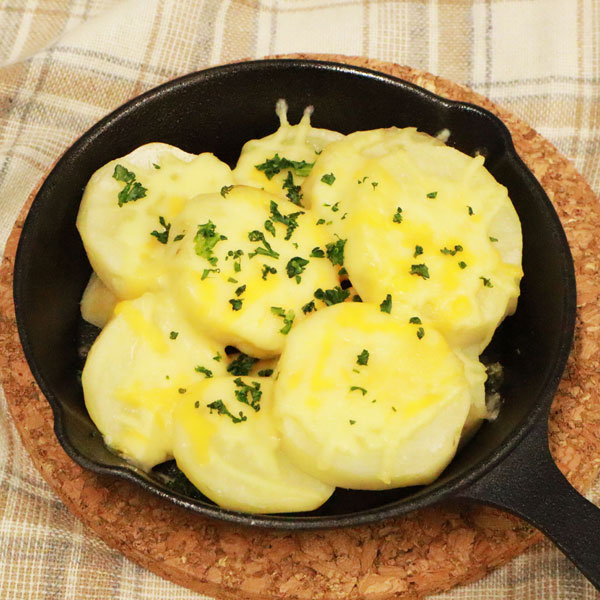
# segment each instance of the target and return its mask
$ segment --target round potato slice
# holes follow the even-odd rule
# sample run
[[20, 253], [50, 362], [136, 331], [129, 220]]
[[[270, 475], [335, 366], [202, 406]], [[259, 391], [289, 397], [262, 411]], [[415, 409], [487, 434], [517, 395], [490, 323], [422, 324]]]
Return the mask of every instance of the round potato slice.
[[118, 301], [114, 294], [110, 291], [100, 279], [95, 272], [93, 272], [84, 291], [80, 304], [81, 315], [83, 319], [99, 328], [103, 328], [112, 315], [114, 308]]
[[296, 204], [303, 205], [299, 187], [310, 171], [315, 160], [321, 152], [329, 143], [343, 138], [342, 134], [330, 130], [314, 128], [310, 122], [312, 107], [305, 109], [302, 119], [297, 125], [290, 125], [287, 118], [287, 105], [284, 100], [279, 100], [276, 107], [276, 113], [280, 120], [280, 126], [276, 132], [264, 138], [249, 141], [244, 145], [233, 174], [236, 183], [261, 188], [275, 195], [289, 199]]
[[297, 325], [289, 335], [279, 363], [279, 376], [275, 384], [275, 415], [284, 450], [296, 466], [328, 484], [342, 487], [374, 490], [429, 483], [437, 477], [453, 457], [471, 404], [469, 387], [462, 363], [452, 351], [442, 335], [408, 308], [397, 308], [395, 316], [388, 314], [375, 305], [364, 303], [343, 303], [320, 310]]
[[336, 268], [325, 256], [312, 257], [313, 250], [323, 245], [324, 236], [310, 216], [294, 205], [255, 188], [236, 186], [223, 198], [221, 194], [201, 196], [191, 201], [173, 223], [173, 231], [185, 237], [169, 245], [169, 288], [186, 315], [203, 332], [226, 345], [233, 345], [252, 357], [265, 358], [279, 355], [286, 336], [293, 325], [305, 317], [303, 308], [320, 288], [333, 288], [339, 283]]
[[170, 298], [162, 294], [148, 293], [133, 301], [122, 301], [115, 307], [114, 315], [102, 331], [92, 346], [82, 373], [82, 381], [85, 403], [90, 416], [102, 434], [107, 446], [134, 464], [145, 470], [172, 457], [172, 437], [171, 420], [173, 407], [182, 394], [208, 377], [227, 374], [224, 361], [217, 361], [213, 358], [224, 353], [224, 347], [198, 334], [179, 314]]
[[272, 383], [270, 379], [245, 377], [241, 378], [222, 377], [207, 380], [181, 397], [174, 414], [174, 455], [179, 467], [199, 490], [220, 506], [234, 510], [256, 513], [288, 512], [314, 510], [326, 501], [335, 489], [315, 479], [293, 466], [280, 449], [279, 439], [272, 420]]
[[193, 155], [163, 143], [152, 143], [141, 147], [123, 157], [110, 162], [95, 172], [86, 186], [77, 220], [77, 226], [92, 266], [106, 286], [120, 299], [133, 299], [147, 291], [157, 289], [164, 273], [164, 248], [170, 238], [170, 225], [173, 218], [181, 211], [188, 199], [201, 193], [214, 192], [232, 183], [231, 171], [228, 166], [209, 153]]
[[[389, 294], [396, 300], [411, 304], [454, 344], [478, 355], [489, 342], [496, 328], [506, 315], [514, 312], [519, 292], [522, 244], [520, 222], [504, 187], [497, 183], [483, 165], [483, 157], [469, 157], [431, 137], [412, 129], [388, 129], [354, 133], [326, 148], [303, 186], [305, 196], [316, 215], [326, 222], [325, 227], [347, 241], [345, 249], [345, 267], [354, 286], [364, 301], [379, 303]], [[330, 172], [336, 177], [331, 186], [322, 180]]]

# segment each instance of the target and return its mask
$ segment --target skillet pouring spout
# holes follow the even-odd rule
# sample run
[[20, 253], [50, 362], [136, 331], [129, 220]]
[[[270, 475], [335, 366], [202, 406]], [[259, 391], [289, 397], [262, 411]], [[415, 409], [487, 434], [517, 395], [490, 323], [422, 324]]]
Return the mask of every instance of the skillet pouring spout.
[[526, 520], [552, 540], [596, 588], [600, 591], [600, 545], [597, 540], [600, 529], [600, 509], [580, 494], [568, 481], [558, 468], [551, 455], [548, 444], [547, 422], [543, 419], [535, 425], [524, 440], [500, 463], [467, 489], [459, 494], [460, 498], [474, 500], [506, 510]]

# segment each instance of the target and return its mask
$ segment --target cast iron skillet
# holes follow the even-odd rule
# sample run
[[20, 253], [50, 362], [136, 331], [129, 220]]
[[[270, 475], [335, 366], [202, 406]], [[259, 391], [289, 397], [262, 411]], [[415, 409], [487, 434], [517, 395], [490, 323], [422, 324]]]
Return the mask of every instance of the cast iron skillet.
[[[351, 526], [388, 518], [449, 498], [472, 499], [505, 508], [531, 522], [554, 540], [596, 586], [600, 588], [600, 549], [596, 540], [600, 525], [600, 511], [576, 492], [557, 469], [548, 451], [547, 434], [548, 410], [563, 371], [572, 342], [576, 304], [575, 278], [571, 256], [561, 224], [542, 188], [515, 153], [509, 132], [495, 116], [476, 106], [448, 101], [406, 82], [371, 71], [341, 64], [296, 60], [246, 62], [197, 72], [167, 83], [127, 103], [89, 130], [66, 152], [44, 182], [27, 217], [16, 256], [14, 288], [17, 321], [25, 353], [38, 384], [53, 408], [57, 438], [71, 457], [81, 465], [99, 473], [116, 475], [136, 482], [145, 489], [204, 515], [240, 524], [291, 529]], [[484, 425], [437, 481], [427, 486], [378, 492], [338, 490], [322, 508], [311, 513], [284, 515], [250, 515], [221, 509], [203, 497], [165, 483], [164, 472], [143, 473], [106, 450], [85, 409], [78, 377], [80, 336], [79, 301], [91, 270], [74, 224], [83, 188], [94, 170], [145, 143], [162, 141], [194, 153], [210, 151], [233, 166], [244, 141], [271, 133], [279, 126], [273, 109], [278, 98], [288, 99], [291, 121], [299, 119], [304, 106], [315, 105], [313, 125], [344, 132], [391, 126], [414, 126], [433, 135], [447, 127], [451, 132], [449, 143], [466, 153], [485, 152], [487, 169], [508, 189], [522, 222], [524, 243], [522, 292], [516, 314], [502, 324], [486, 353], [488, 360], [501, 360], [506, 375], [502, 390], [504, 401], [499, 418]]]

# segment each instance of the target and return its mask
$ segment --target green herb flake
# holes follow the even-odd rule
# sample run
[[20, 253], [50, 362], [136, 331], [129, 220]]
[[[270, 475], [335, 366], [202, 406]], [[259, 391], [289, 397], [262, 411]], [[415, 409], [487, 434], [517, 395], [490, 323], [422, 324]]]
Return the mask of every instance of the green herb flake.
[[269, 377], [273, 374], [274, 370], [272, 369], [261, 369], [263, 370], [259, 370], [257, 374], [260, 377]]
[[422, 324], [422, 322], [420, 318], [416, 316], [409, 318], [409, 323], [412, 324]]
[[356, 422], [355, 420], [349, 419], [349, 423], [350, 425], [354, 425]]
[[233, 375], [238, 376], [244, 376], [249, 374], [254, 365], [260, 359], [249, 356], [241, 352], [227, 367], [227, 371]]
[[199, 408], [200, 404], [201, 403], [197, 400], [196, 402], [195, 400], [194, 406], [196, 409]]
[[303, 206], [302, 205], [301, 201], [304, 195], [300, 192], [301, 186], [297, 185], [294, 185], [294, 181], [293, 176], [291, 171], [288, 171], [287, 176], [282, 185], [282, 189], [287, 190], [286, 197], [293, 203], [299, 206]]
[[243, 300], [241, 299], [231, 299], [228, 301], [231, 305], [233, 311], [237, 311], [241, 310]]
[[493, 286], [492, 281], [491, 283], [490, 279], [483, 277], [478, 277], [483, 281], [483, 285], [486, 287], [492, 288]]
[[214, 376], [213, 375], [212, 371], [204, 367], [205, 366], [197, 365], [194, 370], [198, 373], [204, 374], [206, 379], [207, 378], [211, 378]]
[[185, 388], [179, 388], [178, 391], [179, 394], [185, 394], [187, 391], [187, 389]]
[[247, 417], [240, 411], [237, 417], [232, 414], [224, 403], [221, 399], [220, 399], [206, 405], [212, 415], [213, 410], [216, 410], [218, 415], [225, 415], [231, 418], [232, 422], [235, 424], [243, 422], [247, 420]]
[[171, 340], [175, 340], [178, 337], [179, 333], [180, 332], [175, 331], [171, 331], [169, 335], [169, 336]]
[[332, 173], [328, 173], [330, 174], [326, 174], [321, 177], [321, 182], [331, 186], [335, 181], [336, 179], [334, 174]]
[[265, 230], [272, 234], [273, 237], [276, 237], [276, 231], [272, 221], [268, 219], [264, 222], [264, 226]]
[[331, 262], [333, 266], [337, 265], [342, 266], [344, 265], [344, 249], [347, 239], [338, 239], [337, 241], [326, 244], [326, 251], [327, 257]]
[[425, 333], [425, 331], [423, 327], [419, 327], [417, 331], [417, 335], [418, 339], [422, 339], [424, 337]]
[[428, 193], [426, 195], [427, 198], [433, 199], [437, 198], [438, 192], [436, 191]]
[[304, 211], [300, 211], [288, 214], [289, 215], [282, 215], [278, 208], [278, 204], [274, 201], [270, 201], [270, 210], [272, 221], [276, 223], [281, 223], [287, 227], [286, 234], [284, 239], [289, 241], [294, 231], [299, 226], [297, 219], [300, 215], [305, 214]]
[[156, 164], [157, 163], [152, 163], [153, 167], [158, 170], [161, 169], [160, 165]]
[[314, 300], [312, 300], [301, 307], [303, 308], [301, 309], [304, 314], [307, 314], [315, 310], [315, 305]]
[[349, 389], [350, 392], [356, 391], [360, 391], [361, 392], [363, 396], [367, 394], [367, 390], [364, 388], [357, 386], [351, 386]]
[[355, 294], [352, 298], [352, 302], [362, 302], [362, 300], [359, 295]]
[[177, 242], [182, 240], [185, 236], [185, 234], [183, 233], [181, 234], [179, 234], [173, 238], [173, 242]]
[[298, 257], [294, 257], [289, 260], [286, 266], [286, 271], [289, 278], [297, 277], [296, 278], [297, 283], [300, 283], [300, 276], [303, 272], [308, 264], [309, 264], [309, 260]]
[[403, 219], [402, 213], [402, 209], [401, 207], [397, 207], [396, 213], [393, 216], [393, 222], [398, 223], [402, 223]]
[[262, 255], [271, 257], [277, 259], [280, 257], [279, 253], [273, 250], [269, 243], [266, 240], [264, 235], [261, 231], [256, 230], [249, 232], [248, 239], [253, 242], [262, 242], [264, 247], [257, 247], [255, 251], [248, 254], [248, 258], [252, 258], [257, 255]]
[[135, 181], [136, 175], [118, 163], [115, 167], [112, 177], [118, 181], [123, 182], [126, 184], [118, 194], [118, 206], [121, 207], [126, 203], [135, 201], [146, 196], [147, 189], [139, 182]]
[[274, 175], [279, 173], [283, 169], [292, 169], [297, 176], [305, 177], [309, 175], [314, 163], [308, 163], [304, 160], [300, 161], [296, 161], [290, 160], [284, 157], [281, 159], [277, 153], [271, 159], [267, 159], [265, 162], [255, 166], [256, 169], [265, 173], [266, 177], [270, 180]]
[[214, 356], [212, 358], [214, 361], [219, 362], [222, 360], [222, 354], [221, 356], [220, 352], [216, 352], [218, 353]]
[[459, 252], [463, 252], [463, 247], [460, 245], [456, 245], [455, 244], [454, 249], [449, 249], [446, 247], [440, 249], [440, 252], [445, 255], [449, 255], [454, 256]]
[[392, 298], [391, 294], [387, 294], [387, 295], [384, 301], [380, 304], [380, 308], [381, 312], [384, 312], [389, 314], [391, 313], [392, 305]]
[[314, 247], [309, 256], [310, 257], [320, 258], [324, 258], [325, 257], [325, 253], [321, 248], [317, 247]]
[[345, 276], [347, 275], [347, 271], [345, 267], [341, 267], [343, 268], [339, 269], [338, 274], [341, 278], [341, 276]]
[[207, 223], [199, 225], [194, 239], [195, 249], [195, 253], [199, 256], [206, 259], [213, 266], [216, 264], [218, 259], [213, 255], [213, 249], [218, 242], [226, 238], [217, 233], [215, 224], [210, 219]]
[[357, 354], [357, 359], [356, 364], [365, 366], [368, 364], [369, 356], [369, 352], [365, 349], [364, 348], [358, 356]]
[[325, 219], [321, 218], [316, 221], [316, 225], [321, 225], [326, 223]]
[[343, 290], [341, 287], [337, 286], [331, 289], [325, 290], [321, 288], [317, 289], [314, 293], [314, 297], [319, 300], [323, 302], [328, 306], [343, 302], [349, 297], [350, 293], [348, 290]]
[[378, 182], [372, 182], [371, 184], [374, 191], [375, 189], [378, 185]]
[[415, 264], [411, 265], [410, 274], [413, 275], [417, 275], [425, 279], [431, 278], [430, 276], [428, 268], [425, 264], [421, 263], [422, 264]]
[[365, 180], [369, 177], [367, 176], [363, 176], [363, 178], [358, 180], [358, 184], [361, 184], [365, 182]]
[[245, 292], [246, 288], [246, 284], [244, 284], [236, 289], [234, 293], [235, 293], [235, 295], [239, 297], [239, 296]]
[[115, 168], [112, 176], [115, 180], [126, 183], [131, 183], [135, 181], [136, 177], [135, 173], [134, 173], [118, 163]]
[[236, 284], [237, 282], [238, 284], [238, 280], [232, 277], [229, 277], [227, 280], [228, 282]]
[[467, 267], [467, 263], [463, 262], [465, 261], [460, 261], [458, 264], [461, 269], [465, 269]]
[[226, 186], [228, 185], [225, 185], [221, 187], [220, 191], [220, 195], [224, 198], [230, 193], [234, 186], [232, 185]]
[[216, 269], [204, 269], [201, 278], [201, 280], [205, 280], [209, 275], [212, 272], [216, 273], [220, 273], [220, 269], [218, 268], [214, 268]]
[[[260, 390], [261, 384], [253, 381], [251, 386], [243, 382], [240, 377], [239, 377], [234, 380], [234, 384], [240, 389], [235, 390], [236, 399], [240, 402], [248, 405], [256, 412], [260, 411], [260, 402], [262, 394], [262, 391]], [[247, 398], [249, 394], [251, 398]]]
[[282, 307], [271, 307], [271, 312], [275, 315], [283, 318], [284, 327], [280, 331], [283, 335], [287, 335], [291, 329], [295, 316], [294, 310], [285, 311]]
[[474, 212], [471, 206], [467, 206], [468, 210], [468, 212], [469, 216], [473, 216], [474, 214]]
[[263, 264], [263, 267], [261, 272], [262, 274], [262, 279], [266, 281], [268, 274], [275, 274], [277, 273], [277, 269], [266, 264]]
[[339, 201], [332, 205], [331, 208], [332, 212], [338, 212], [339, 210]]
[[494, 237], [490, 236], [489, 237], [490, 242], [498, 242], [498, 239]]
[[415, 248], [413, 255], [414, 258], [418, 257], [418, 256], [423, 254], [423, 247], [419, 245], [416, 245]]

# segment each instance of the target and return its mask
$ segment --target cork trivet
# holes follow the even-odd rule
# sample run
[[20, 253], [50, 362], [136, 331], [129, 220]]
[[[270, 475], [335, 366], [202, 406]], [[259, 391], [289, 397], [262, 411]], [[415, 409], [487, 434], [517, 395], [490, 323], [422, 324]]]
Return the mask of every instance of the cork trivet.
[[[302, 599], [415, 599], [481, 578], [488, 571], [510, 560], [542, 537], [535, 529], [513, 516], [487, 507], [446, 502], [393, 520], [351, 529], [296, 532], [248, 529], [204, 518], [149, 494], [130, 482], [96, 475], [79, 467], [65, 454], [54, 435], [51, 409], [32, 378], [18, 339], [12, 299], [12, 274], [15, 251], [31, 197], [10, 235], [0, 273], [0, 333], [2, 344], [0, 367], [9, 409], [25, 446], [39, 471], [68, 508], [111, 547], [166, 579], [219, 599], [243, 600]], [[334, 56], [294, 55], [300, 57], [342, 61], [379, 70], [417, 84], [446, 97], [478, 104], [497, 114], [511, 130], [517, 150], [548, 193], [563, 223], [574, 257], [579, 297], [575, 343], [552, 409], [549, 427], [551, 449], [560, 468], [579, 491], [589, 488], [600, 468], [600, 405], [597, 392], [600, 382], [600, 206], [592, 191], [568, 160], [529, 126], [472, 91], [422, 71], [369, 59]]]

